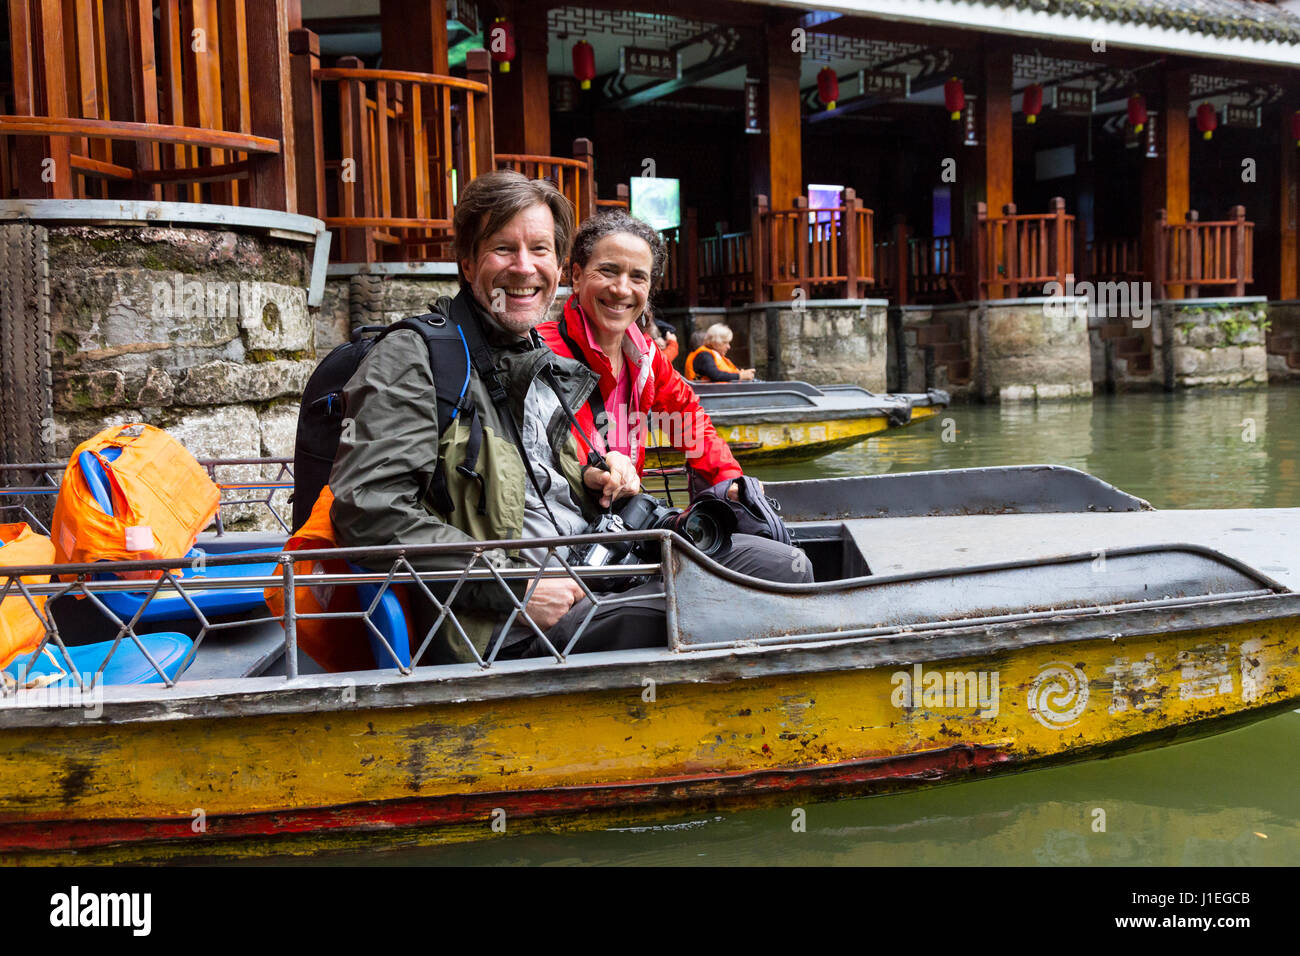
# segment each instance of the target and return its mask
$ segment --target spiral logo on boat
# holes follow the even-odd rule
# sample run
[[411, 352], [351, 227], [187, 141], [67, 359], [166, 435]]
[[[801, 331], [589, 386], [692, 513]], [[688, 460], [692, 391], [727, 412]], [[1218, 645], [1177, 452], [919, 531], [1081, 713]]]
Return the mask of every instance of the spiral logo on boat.
[[1086, 707], [1089, 696], [1089, 684], [1085, 675], [1075, 667], [1065, 662], [1052, 662], [1041, 669], [1029, 687], [1027, 699], [1030, 714], [1042, 725], [1051, 729], [1064, 729], [1075, 724]]

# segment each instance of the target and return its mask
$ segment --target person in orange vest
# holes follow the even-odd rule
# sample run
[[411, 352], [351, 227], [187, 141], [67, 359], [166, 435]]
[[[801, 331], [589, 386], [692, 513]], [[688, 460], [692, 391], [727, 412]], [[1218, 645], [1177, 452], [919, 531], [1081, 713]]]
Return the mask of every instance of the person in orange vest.
[[688, 356], [685, 363], [686, 378], [693, 381], [727, 382], [732, 381], [752, 381], [755, 376], [755, 368], [741, 369], [726, 358], [733, 336], [732, 330], [724, 324], [716, 323], [706, 330], [703, 345]]

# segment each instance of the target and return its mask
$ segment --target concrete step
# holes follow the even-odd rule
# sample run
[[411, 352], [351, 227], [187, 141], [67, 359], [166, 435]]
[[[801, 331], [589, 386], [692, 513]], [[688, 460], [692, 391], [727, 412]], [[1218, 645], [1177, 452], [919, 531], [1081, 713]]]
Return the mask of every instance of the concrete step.
[[1296, 350], [1295, 336], [1283, 333], [1269, 333], [1266, 338], [1266, 347], [1268, 352], [1274, 354], [1285, 354]]
[[1137, 354], [1128, 358], [1128, 367], [1130, 372], [1150, 373], [1153, 369], [1153, 365], [1152, 356], [1148, 354]]
[[933, 346], [934, 358], [937, 363], [943, 363], [959, 361], [965, 358], [965, 346], [960, 343], [951, 342]]
[[1141, 336], [1128, 336], [1115, 340], [1115, 355], [1121, 357], [1126, 357], [1146, 354], [1147, 350], [1145, 338]]
[[931, 346], [949, 343], [953, 340], [949, 326], [945, 323], [920, 326], [916, 328], [917, 346]]
[[1287, 356], [1287, 367], [1294, 369], [1300, 369], [1300, 350], [1290, 352]]
[[969, 360], [963, 359], [947, 363], [946, 367], [948, 371], [948, 382], [952, 385], [965, 385], [970, 383], [971, 379], [971, 364]]
[[1114, 322], [1103, 324], [1099, 329], [1100, 339], [1104, 341], [1110, 339], [1114, 339], [1124, 337], [1128, 332], [1127, 326], [1123, 323]]

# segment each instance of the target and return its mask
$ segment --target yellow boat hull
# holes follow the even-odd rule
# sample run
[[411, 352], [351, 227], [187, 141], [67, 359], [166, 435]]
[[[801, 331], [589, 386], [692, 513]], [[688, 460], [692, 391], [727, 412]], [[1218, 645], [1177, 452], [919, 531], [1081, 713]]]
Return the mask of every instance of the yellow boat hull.
[[[586, 668], [577, 659], [555, 670], [550, 690], [529, 696], [491, 694], [492, 674], [468, 678], [441, 700], [418, 701], [435, 682], [409, 678], [404, 706], [368, 706], [366, 689], [345, 678], [314, 692], [312, 704], [257, 715], [233, 704], [222, 716], [198, 717], [203, 708], [175, 702], [121, 722], [110, 700], [102, 717], [0, 729], [4, 803], [0, 811], [0, 859], [4, 862], [113, 862], [167, 859], [175, 856], [231, 857], [484, 838], [548, 827], [595, 826], [716, 806], [886, 792], [1116, 753], [1218, 731], [1293, 707], [1300, 698], [1300, 618], [1288, 618], [1165, 634], [1011, 648], [979, 659], [898, 663], [864, 670], [847, 666], [737, 679], [758, 651], [717, 655], [717, 677], [682, 679], [678, 659]], [[254, 698], [271, 702], [285, 681], [270, 678]], [[996, 674], [996, 702], [985, 695]]]

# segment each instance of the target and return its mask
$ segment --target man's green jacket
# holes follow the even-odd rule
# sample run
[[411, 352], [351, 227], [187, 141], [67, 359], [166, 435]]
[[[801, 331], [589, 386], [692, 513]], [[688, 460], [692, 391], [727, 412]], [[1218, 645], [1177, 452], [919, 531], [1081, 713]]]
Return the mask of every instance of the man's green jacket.
[[[458, 472], [471, 430], [464, 414], [439, 435], [435, 386], [424, 342], [418, 332], [403, 330], [387, 335], [372, 348], [344, 389], [347, 422], [329, 481], [334, 498], [330, 514], [339, 546], [415, 545], [522, 537], [527, 475], [521, 455], [481, 379], [471, 366], [470, 390], [484, 429], [476, 470], [486, 481], [486, 513], [478, 513], [480, 484]], [[501, 329], [489, 319], [466, 288], [459, 295], [479, 322], [517, 427], [522, 424], [526, 393], [549, 362], [570, 409], [580, 408], [597, 384], [597, 376], [578, 361], [557, 356], [544, 346]], [[513, 606], [498, 582], [464, 584], [452, 607], [467, 637], [483, 654], [493, 630]], [[597, 497], [583, 486], [577, 446], [562, 411], [547, 425], [546, 432], [562, 472], [589, 520], [598, 514]], [[474, 660], [454, 625], [444, 624], [422, 664]], [[410, 559], [416, 570], [463, 569], [470, 558], [466, 553], [429, 555]], [[439, 455], [443, 457], [446, 485], [454, 510], [442, 515], [435, 509], [429, 489]], [[527, 566], [498, 549], [484, 555], [496, 568]], [[412, 650], [424, 640], [425, 633], [411, 633]], [[451, 300], [443, 298], [436, 308], [449, 313]], [[433, 592], [443, 598], [450, 588], [436, 588]], [[462, 366], [464, 357], [448, 356]]]

